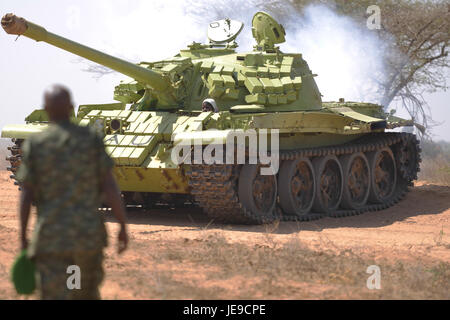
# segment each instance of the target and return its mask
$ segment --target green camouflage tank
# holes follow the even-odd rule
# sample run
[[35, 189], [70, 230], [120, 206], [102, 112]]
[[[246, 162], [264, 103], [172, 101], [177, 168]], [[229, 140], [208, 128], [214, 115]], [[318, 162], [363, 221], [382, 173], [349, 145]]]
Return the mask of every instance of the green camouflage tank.
[[[83, 126], [93, 126], [103, 134], [107, 152], [115, 161], [114, 172], [128, 205], [148, 207], [156, 203], [182, 204], [190, 201], [198, 205], [216, 222], [259, 224], [276, 220], [309, 220], [327, 216], [341, 217], [386, 208], [401, 200], [418, 174], [421, 152], [414, 134], [386, 131], [398, 127], [415, 125], [413, 121], [401, 119], [385, 112], [381, 105], [357, 102], [323, 102], [312, 72], [300, 53], [283, 53], [276, 45], [285, 42], [285, 29], [267, 13], [257, 12], [253, 18], [251, 31], [256, 42], [252, 52], [241, 53], [236, 51], [236, 38], [243, 28], [243, 23], [228, 19], [209, 23], [207, 44], [193, 43], [170, 59], [153, 62], [131, 63], [56, 35], [37, 25], [11, 14], [2, 17], [2, 25], [6, 32], [44, 42], [112, 69], [128, 77], [114, 88], [115, 103], [99, 105], [80, 105], [73, 121]], [[26, 124], [8, 125], [2, 130], [2, 137], [13, 138], [10, 172], [15, 173], [21, 161], [21, 142], [30, 136], [47, 128], [48, 120], [44, 111], [36, 110], [25, 119]], [[211, 105], [210, 109], [201, 110], [205, 100]]]

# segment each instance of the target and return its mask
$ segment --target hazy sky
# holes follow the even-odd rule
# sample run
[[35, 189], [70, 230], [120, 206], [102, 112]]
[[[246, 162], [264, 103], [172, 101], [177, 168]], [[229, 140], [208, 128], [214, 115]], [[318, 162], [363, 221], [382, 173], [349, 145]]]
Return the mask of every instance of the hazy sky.
[[[0, 5], [0, 16], [12, 12], [44, 27], [48, 30], [84, 44], [133, 61], [144, 60], [148, 61], [160, 59], [175, 55], [178, 49], [184, 48], [194, 40], [201, 41], [206, 38], [206, 28], [211, 19], [205, 15], [190, 16], [181, 0], [151, 1], [136, 0], [118, 1], [96, 0], [61, 1], [51, 0], [1, 0]], [[22, 36], [15, 42], [15, 37], [6, 34], [0, 29], [0, 127], [14, 123], [23, 123], [24, 117], [42, 105], [42, 93], [47, 86], [53, 83], [62, 83], [72, 90], [75, 104], [104, 103], [114, 102], [112, 98], [114, 87], [124, 77], [119, 74], [108, 75], [96, 81], [91, 74], [82, 71], [86, 66], [73, 55], [43, 43], [38, 43]], [[435, 139], [450, 140], [449, 124], [450, 120], [450, 91], [425, 96], [432, 109], [433, 119], [444, 123], [433, 130]], [[236, 10], [236, 17], [228, 12], [229, 18], [242, 19], [247, 23], [241, 35], [237, 40], [240, 45], [246, 39], [250, 39], [250, 28], [247, 21], [256, 11]], [[200, 0], [191, 3], [191, 7], [206, 7], [216, 5], [214, 1]], [[321, 67], [310, 62], [311, 69], [315, 72]], [[287, 30], [288, 47], [292, 48], [293, 44], [289, 42], [289, 30]], [[319, 73], [319, 77], [327, 77], [326, 70]], [[241, 50], [247, 49], [251, 46], [240, 46]], [[225, 7], [224, 12], [235, 11]], [[405, 115], [400, 110], [397, 115]], [[233, 0], [235, 5], [240, 0]], [[327, 95], [322, 88], [322, 94]], [[306, 55], [305, 60], [310, 61]]]

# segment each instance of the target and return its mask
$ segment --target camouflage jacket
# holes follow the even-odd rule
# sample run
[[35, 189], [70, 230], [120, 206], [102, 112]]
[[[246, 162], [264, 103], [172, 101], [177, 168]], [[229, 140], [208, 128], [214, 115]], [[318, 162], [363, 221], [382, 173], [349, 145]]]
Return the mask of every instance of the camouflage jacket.
[[103, 219], [97, 209], [101, 204], [101, 182], [107, 171], [112, 168], [113, 162], [105, 151], [102, 139], [90, 128], [78, 126], [69, 122], [50, 125], [47, 130], [26, 140], [23, 146], [23, 159], [17, 175], [18, 180], [23, 183], [29, 183], [34, 188], [34, 203], [37, 208], [37, 220], [29, 250], [31, 256], [37, 254], [97, 249], [107, 245], [106, 231]]

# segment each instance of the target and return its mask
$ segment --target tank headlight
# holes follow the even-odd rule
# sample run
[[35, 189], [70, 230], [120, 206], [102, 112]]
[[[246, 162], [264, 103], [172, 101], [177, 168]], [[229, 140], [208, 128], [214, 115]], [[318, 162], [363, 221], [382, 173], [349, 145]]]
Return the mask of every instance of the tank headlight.
[[112, 121], [111, 119], [110, 126], [111, 130], [115, 132], [120, 130], [122, 126], [122, 122], [121, 121], [117, 119], [113, 119]]

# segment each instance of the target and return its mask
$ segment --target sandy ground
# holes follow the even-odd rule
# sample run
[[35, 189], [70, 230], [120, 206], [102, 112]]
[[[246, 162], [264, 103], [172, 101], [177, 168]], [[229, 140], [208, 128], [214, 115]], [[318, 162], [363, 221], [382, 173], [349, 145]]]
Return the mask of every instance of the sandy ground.
[[[337, 257], [351, 256], [356, 259], [395, 264], [422, 263], [435, 265], [441, 263], [448, 265], [450, 261], [450, 188], [419, 182], [401, 203], [387, 210], [367, 213], [360, 216], [336, 219], [330, 218], [304, 223], [276, 223], [264, 226], [234, 226], [213, 224], [196, 208], [171, 210], [163, 208], [146, 212], [136, 210], [129, 213], [130, 248], [120, 257], [115, 252], [117, 225], [108, 212], [104, 213], [107, 223], [110, 245], [106, 251], [105, 267], [106, 277], [101, 289], [102, 297], [108, 299], [212, 299], [269, 298], [273, 299], [324, 298], [383, 298], [383, 294], [370, 295], [362, 289], [355, 291], [350, 288], [356, 285], [363, 287], [366, 280], [362, 278], [361, 283], [343, 287], [328, 270], [317, 280], [302, 279], [301, 274], [295, 279], [296, 271], [278, 279], [275, 286], [265, 264], [261, 269], [261, 280], [258, 275], [258, 266], [251, 263], [259, 259], [255, 254], [263, 250], [269, 256], [275, 256], [287, 244], [297, 243], [302, 249], [317, 253], [326, 252]], [[18, 299], [9, 280], [9, 273], [12, 262], [18, 251], [18, 228], [17, 211], [19, 192], [3, 170], [0, 174], [0, 299]], [[242, 261], [227, 259], [226, 255], [242, 254], [254, 260], [240, 266]], [[416, 297], [416, 294], [403, 294], [401, 290], [387, 297], [401, 298]], [[447, 298], [445, 289], [442, 297], [442, 287], [440, 297]], [[232, 265], [227, 265], [227, 261], [234, 261]], [[358, 270], [364, 276], [366, 270]], [[281, 270], [277, 273], [282, 275], [285, 270]], [[448, 283], [440, 284], [448, 288]]]

